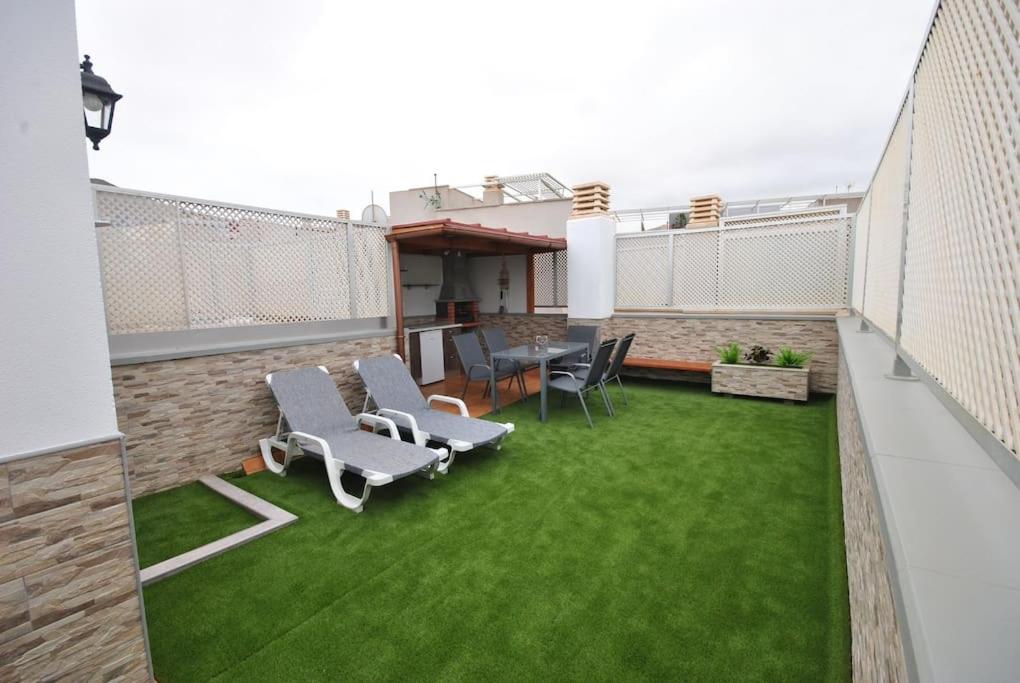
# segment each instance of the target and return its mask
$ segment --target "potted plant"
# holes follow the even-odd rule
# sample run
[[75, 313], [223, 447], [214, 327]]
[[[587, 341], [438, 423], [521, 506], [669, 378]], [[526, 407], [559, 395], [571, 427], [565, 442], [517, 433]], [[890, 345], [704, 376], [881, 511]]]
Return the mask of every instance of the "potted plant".
[[813, 354], [806, 352], [798, 352], [787, 346], [781, 347], [777, 354], [760, 345], [754, 345], [745, 353], [735, 342], [718, 349], [719, 359], [712, 367], [712, 391], [716, 393], [778, 398], [790, 401], [806, 401], [808, 397], [809, 370], [806, 366]]

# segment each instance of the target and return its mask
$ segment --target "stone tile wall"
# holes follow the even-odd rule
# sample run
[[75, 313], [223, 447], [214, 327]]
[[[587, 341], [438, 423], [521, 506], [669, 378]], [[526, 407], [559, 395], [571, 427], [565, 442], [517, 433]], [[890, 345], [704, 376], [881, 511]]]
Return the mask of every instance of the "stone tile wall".
[[837, 395], [837, 415], [841, 470], [844, 521], [852, 636], [852, 665], [854, 681], [908, 681], [907, 673], [890, 580], [889, 567], [878, 515], [875, 489], [867, 452], [862, 442], [859, 417], [845, 359], [840, 353], [838, 360], [839, 385]]
[[505, 332], [508, 342], [512, 346], [533, 342], [537, 335], [544, 334], [553, 340], [566, 338], [567, 324], [566, 314], [488, 314], [484, 313], [480, 315], [481, 326], [501, 327]]
[[193, 482], [203, 475], [239, 470], [242, 460], [258, 454], [257, 440], [274, 432], [279, 413], [264, 378], [267, 373], [291, 368], [322, 365], [329, 369], [352, 412], [360, 412], [364, 398], [364, 387], [351, 366], [355, 359], [396, 352], [395, 337], [387, 336], [116, 366], [112, 368], [118, 423], [125, 436], [134, 496], [143, 495]]
[[120, 441], [106, 443], [0, 463], [0, 681], [79, 680], [145, 680], [149, 678], [135, 556], [129, 520]]
[[712, 391], [718, 393], [775, 398], [789, 400], [804, 401], [808, 400], [808, 372], [795, 369], [761, 366], [715, 364], [712, 370]]
[[[570, 320], [570, 324], [600, 324], [602, 338], [621, 337], [631, 332], [637, 334], [629, 355], [640, 357], [715, 362], [718, 358], [716, 348], [735, 341], [745, 348], [759, 343], [775, 351], [781, 346], [789, 346], [799, 351], [808, 351], [814, 354], [810, 364], [810, 391], [836, 393], [838, 341], [835, 320], [761, 318], [749, 319], [726, 317], [683, 317], [615, 315], [608, 320]], [[675, 372], [663, 376], [677, 377]]]

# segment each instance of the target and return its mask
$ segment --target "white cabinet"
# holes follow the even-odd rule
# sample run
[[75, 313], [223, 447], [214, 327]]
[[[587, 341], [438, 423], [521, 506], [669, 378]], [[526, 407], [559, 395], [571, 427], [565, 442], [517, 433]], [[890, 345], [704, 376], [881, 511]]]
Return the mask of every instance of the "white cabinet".
[[420, 332], [417, 336], [421, 367], [421, 375], [418, 381], [423, 385], [445, 380], [445, 368], [443, 346], [443, 329]]

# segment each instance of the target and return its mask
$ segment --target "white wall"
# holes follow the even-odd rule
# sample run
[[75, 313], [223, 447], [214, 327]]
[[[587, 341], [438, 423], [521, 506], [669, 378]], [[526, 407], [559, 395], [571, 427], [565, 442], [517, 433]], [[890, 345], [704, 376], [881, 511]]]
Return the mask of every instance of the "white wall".
[[[420, 284], [427, 283], [441, 285], [443, 279], [442, 266], [442, 260], [440, 256], [417, 254], [400, 254], [401, 268], [407, 271], [401, 273], [401, 284]], [[410, 288], [402, 286], [403, 304], [404, 317], [428, 315], [432, 316], [436, 314], [435, 301], [440, 292], [440, 286], [425, 288], [418, 287]]]
[[572, 201], [568, 199], [518, 203], [514, 202], [491, 206], [481, 206], [479, 201], [465, 195], [474, 204], [468, 205], [459, 192], [454, 190], [447, 192], [442, 186], [439, 192], [445, 197], [442, 208], [434, 210], [417, 197], [421, 189], [391, 192], [389, 196], [391, 223], [395, 225], [439, 218], [449, 218], [455, 221], [472, 224], [477, 222], [486, 227], [505, 228], [516, 231], [559, 237], [565, 236], [565, 226], [572, 209]]
[[[502, 261], [501, 257], [487, 257], [469, 256], [468, 261], [469, 277], [476, 293], [479, 297], [479, 311], [485, 313], [495, 313], [499, 311], [499, 289], [498, 278]], [[527, 287], [526, 283], [527, 265], [525, 256], [517, 255], [506, 257], [508, 271], [510, 275], [508, 306], [508, 313], [527, 313]]]
[[5, 437], [0, 445], [0, 458], [110, 436], [117, 431], [87, 167], [73, 0], [3, 0], [0, 6], [0, 208], [0, 418]]

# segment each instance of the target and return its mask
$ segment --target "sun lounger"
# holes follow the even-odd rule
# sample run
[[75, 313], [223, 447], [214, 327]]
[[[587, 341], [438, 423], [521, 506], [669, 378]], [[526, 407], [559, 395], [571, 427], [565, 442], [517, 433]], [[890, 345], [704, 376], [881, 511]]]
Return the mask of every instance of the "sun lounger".
[[[355, 361], [354, 367], [367, 387], [366, 410], [370, 399], [375, 405], [377, 414], [393, 420], [397, 426], [411, 436], [416, 444], [423, 446], [430, 441], [442, 443], [450, 449], [449, 459], [439, 464], [438, 471], [446, 471], [457, 453], [471, 450], [481, 446], [489, 446], [498, 449], [506, 436], [514, 431], [513, 423], [502, 424], [470, 417], [466, 405], [461, 399], [434, 394], [426, 400], [399, 356], [389, 355]], [[433, 409], [432, 404], [437, 402], [447, 403], [457, 406], [459, 415]]]
[[[262, 456], [269, 471], [284, 476], [294, 457], [306, 454], [324, 460], [331, 489], [338, 503], [355, 512], [361, 512], [373, 487], [381, 486], [411, 474], [420, 473], [430, 478], [439, 461], [448, 457], [446, 448], [428, 448], [402, 441], [397, 427], [393, 421], [383, 416], [364, 413], [352, 416], [327, 369], [321, 366], [277, 372], [267, 375], [266, 380], [281, 410], [276, 435], [259, 441]], [[365, 478], [363, 494], [357, 496], [345, 490], [341, 482], [341, 475], [345, 470]], [[361, 430], [363, 424], [371, 425], [374, 431], [389, 431], [389, 438]], [[284, 452], [283, 464], [276, 461], [272, 453], [273, 447]]]

